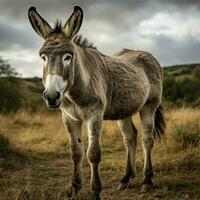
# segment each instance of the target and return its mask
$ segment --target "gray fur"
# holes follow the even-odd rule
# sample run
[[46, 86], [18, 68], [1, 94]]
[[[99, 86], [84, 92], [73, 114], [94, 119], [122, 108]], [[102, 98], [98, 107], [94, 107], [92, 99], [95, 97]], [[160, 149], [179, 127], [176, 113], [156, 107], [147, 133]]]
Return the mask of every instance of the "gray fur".
[[[80, 129], [81, 125], [84, 120], [87, 124], [89, 137], [89, 144], [87, 152], [88, 160], [91, 166], [91, 188], [93, 196], [98, 200], [101, 189], [101, 184], [99, 172], [99, 165], [101, 158], [101, 150], [99, 142], [102, 120], [119, 120], [119, 126], [123, 134], [124, 141], [127, 151], [127, 160], [125, 174], [121, 182], [122, 188], [126, 187], [128, 182], [135, 176], [135, 157], [137, 137], [137, 131], [130, 118], [139, 111], [143, 128], [144, 167], [144, 179], [142, 191], [147, 192], [153, 184], [151, 180], [153, 173], [151, 161], [151, 152], [154, 142], [154, 137], [158, 136], [164, 132], [165, 126], [165, 119], [161, 108], [162, 86], [163, 79], [161, 66], [157, 60], [148, 52], [124, 49], [116, 53], [112, 56], [103, 55], [90, 43], [80, 37], [70, 38], [65, 33], [60, 26], [51, 30], [43, 46], [40, 51], [40, 54], [46, 54], [51, 59], [44, 70], [43, 78], [45, 83], [46, 77], [52, 70], [62, 77], [64, 81], [68, 82], [60, 105], [60, 109], [66, 126], [70, 135], [72, 148], [72, 156], [74, 164], [74, 174], [72, 182], [72, 188], [76, 191], [81, 188], [82, 182], [82, 173], [81, 169], [83, 156]], [[74, 56], [70, 67], [66, 68], [61, 64], [62, 56], [66, 51]], [[71, 25], [70, 20], [67, 22], [70, 27], [70, 31], [74, 34], [79, 30], [81, 23], [79, 18], [77, 25]], [[73, 13], [70, 18], [76, 21], [76, 17]], [[81, 13], [78, 7], [75, 8]], [[72, 26], [75, 26], [73, 31]]]

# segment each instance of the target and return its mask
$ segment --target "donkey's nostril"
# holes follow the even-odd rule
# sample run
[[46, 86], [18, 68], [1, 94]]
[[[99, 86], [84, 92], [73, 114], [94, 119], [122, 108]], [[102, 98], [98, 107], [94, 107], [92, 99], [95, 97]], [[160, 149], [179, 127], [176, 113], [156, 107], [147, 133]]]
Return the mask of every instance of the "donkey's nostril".
[[59, 100], [61, 95], [60, 92], [57, 91], [57, 92], [51, 94], [50, 92], [50, 94], [46, 91], [44, 91], [43, 94], [44, 100], [45, 98], [46, 102], [47, 100], [50, 105], [53, 105], [57, 103], [57, 100]]
[[60, 98], [60, 92], [57, 92], [57, 94], [55, 98], [58, 99]]
[[60, 104], [61, 98], [60, 100], [61, 94], [61, 93], [57, 91], [44, 91], [43, 94], [43, 96], [46, 102], [48, 107], [51, 108], [58, 108]]

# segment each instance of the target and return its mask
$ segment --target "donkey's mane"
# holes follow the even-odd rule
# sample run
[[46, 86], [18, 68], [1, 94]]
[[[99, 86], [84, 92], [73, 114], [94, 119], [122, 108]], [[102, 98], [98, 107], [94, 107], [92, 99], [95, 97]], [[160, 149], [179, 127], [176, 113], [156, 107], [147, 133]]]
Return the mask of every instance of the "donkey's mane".
[[97, 49], [96, 46], [85, 37], [82, 36], [82, 35], [78, 35], [74, 37], [76, 38], [73, 39], [74, 43], [75, 43], [81, 47], [89, 48], [96, 49]]
[[[82, 35], [78, 35], [74, 37], [73, 42], [79, 46], [84, 48], [88, 48], [97, 49], [96, 46], [85, 37], [82, 36]], [[57, 20], [50, 34], [59, 33], [63, 33], [63, 28], [62, 24], [60, 20]]]
[[50, 34], [57, 33], [63, 33], [62, 26], [63, 28], [62, 24], [60, 20], [56, 20], [56, 21], [53, 28], [50, 33]]

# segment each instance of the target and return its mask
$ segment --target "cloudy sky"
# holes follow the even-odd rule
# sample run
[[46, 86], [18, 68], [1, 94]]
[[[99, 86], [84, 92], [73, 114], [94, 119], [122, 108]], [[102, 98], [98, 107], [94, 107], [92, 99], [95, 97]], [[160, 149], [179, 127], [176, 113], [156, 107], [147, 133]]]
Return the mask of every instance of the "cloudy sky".
[[176, 64], [200, 62], [200, 0], [111, 0], [74, 0], [76, 1], [68, 0], [0, 0], [0, 54], [4, 59], [8, 59], [13, 67], [25, 77], [38, 76], [42, 76], [42, 62], [38, 55], [38, 50], [42, 45], [43, 41], [33, 30], [28, 20], [27, 15], [28, 8], [33, 5], [37, 7], [38, 12], [52, 25], [57, 19], [61, 19], [64, 23], [72, 12], [74, 5], [78, 5], [82, 7], [84, 12], [84, 19], [80, 32], [95, 44], [101, 52], [111, 55], [122, 48], [139, 49], [151, 52], [160, 62], [162, 66]]

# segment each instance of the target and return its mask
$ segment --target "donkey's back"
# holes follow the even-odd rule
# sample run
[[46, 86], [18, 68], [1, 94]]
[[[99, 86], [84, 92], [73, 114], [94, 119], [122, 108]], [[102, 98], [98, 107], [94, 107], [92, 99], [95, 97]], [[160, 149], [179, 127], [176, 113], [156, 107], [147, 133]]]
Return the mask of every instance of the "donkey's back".
[[114, 57], [109, 57], [105, 56], [104, 58], [108, 71], [109, 77], [107, 78], [108, 80], [107, 105], [104, 117], [104, 119], [123, 119], [128, 117], [139, 111], [147, 102], [154, 101], [159, 107], [162, 90], [162, 72], [161, 67], [159, 63], [150, 53], [142, 51], [136, 51], [127, 49], [123, 49], [112, 56]]

